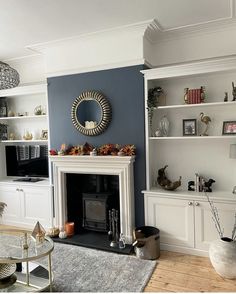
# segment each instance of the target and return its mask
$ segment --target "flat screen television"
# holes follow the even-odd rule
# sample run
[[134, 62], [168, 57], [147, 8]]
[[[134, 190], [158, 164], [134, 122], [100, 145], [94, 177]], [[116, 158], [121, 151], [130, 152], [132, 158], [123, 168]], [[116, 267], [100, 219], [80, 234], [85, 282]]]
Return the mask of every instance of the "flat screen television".
[[48, 177], [49, 172], [48, 171], [48, 145], [15, 145], [13, 146], [5, 146], [6, 162], [7, 176], [31, 177]]

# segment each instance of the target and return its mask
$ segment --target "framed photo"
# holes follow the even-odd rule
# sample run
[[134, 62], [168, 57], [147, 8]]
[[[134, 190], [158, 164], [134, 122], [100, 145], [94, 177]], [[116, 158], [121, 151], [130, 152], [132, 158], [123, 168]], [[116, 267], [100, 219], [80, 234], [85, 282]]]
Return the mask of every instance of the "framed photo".
[[41, 135], [41, 139], [43, 140], [47, 140], [48, 138], [48, 131], [46, 130], [42, 130]]
[[225, 121], [224, 120], [223, 125], [222, 135], [236, 135], [236, 121]]
[[183, 122], [183, 136], [196, 136], [197, 134], [197, 120], [195, 119], [184, 119]]

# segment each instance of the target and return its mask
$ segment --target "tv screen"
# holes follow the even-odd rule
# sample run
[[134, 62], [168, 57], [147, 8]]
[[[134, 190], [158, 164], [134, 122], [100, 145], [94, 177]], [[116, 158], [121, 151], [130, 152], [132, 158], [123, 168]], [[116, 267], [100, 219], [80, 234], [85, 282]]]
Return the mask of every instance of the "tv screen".
[[14, 146], [5, 146], [7, 176], [18, 176], [41, 177], [48, 177], [48, 145], [16, 145]]

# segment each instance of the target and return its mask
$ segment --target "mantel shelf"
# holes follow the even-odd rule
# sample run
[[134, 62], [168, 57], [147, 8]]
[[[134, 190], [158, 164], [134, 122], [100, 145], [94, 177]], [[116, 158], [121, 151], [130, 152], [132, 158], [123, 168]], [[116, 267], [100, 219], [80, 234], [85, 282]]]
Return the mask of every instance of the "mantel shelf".
[[149, 137], [150, 140], [193, 140], [203, 140], [220, 139], [218, 140], [236, 139], [236, 135], [227, 135], [223, 136], [223, 135], [221, 136], [186, 136], [168, 137]]
[[31, 119], [35, 119], [46, 118], [49, 116], [45, 115], [30, 115], [28, 116], [23, 116], [7, 117], [0, 117], [0, 120], [18, 120]]
[[190, 104], [176, 105], [160, 106], [156, 108], [158, 109], [169, 109], [186, 108], [202, 107], [215, 106], [232, 106], [232, 105], [236, 106], [236, 101], [231, 101], [227, 102], [218, 102], [206, 103]]

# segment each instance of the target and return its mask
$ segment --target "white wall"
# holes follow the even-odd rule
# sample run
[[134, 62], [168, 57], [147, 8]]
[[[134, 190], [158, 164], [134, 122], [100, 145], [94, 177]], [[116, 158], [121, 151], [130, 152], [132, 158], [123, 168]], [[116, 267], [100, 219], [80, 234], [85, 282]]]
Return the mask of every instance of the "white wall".
[[45, 61], [44, 56], [40, 54], [36, 54], [26, 57], [8, 60], [4, 61], [7, 63], [12, 67], [17, 70], [20, 75], [20, 84], [31, 83], [39, 82], [44, 81], [46, 80]]

